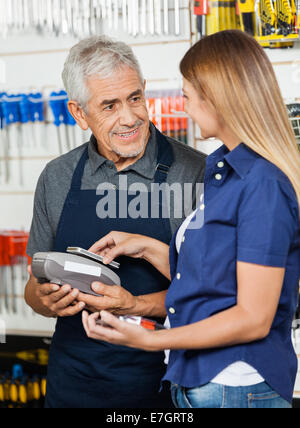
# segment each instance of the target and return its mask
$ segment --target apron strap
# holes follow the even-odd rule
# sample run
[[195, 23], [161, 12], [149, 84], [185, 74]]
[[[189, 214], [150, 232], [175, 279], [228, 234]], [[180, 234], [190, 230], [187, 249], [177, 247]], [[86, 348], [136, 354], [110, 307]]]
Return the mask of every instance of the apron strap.
[[86, 161], [88, 160], [89, 156], [89, 152], [88, 147], [87, 147], [82, 156], [75, 170], [73, 177], [71, 186], [71, 190], [80, 190], [81, 188], [82, 179], [85, 167]]
[[155, 183], [161, 184], [166, 182], [168, 176], [169, 170], [172, 165], [174, 161], [174, 155], [173, 150], [171, 144], [163, 134], [156, 130], [157, 136], [158, 150], [158, 154], [156, 172], [154, 179]]

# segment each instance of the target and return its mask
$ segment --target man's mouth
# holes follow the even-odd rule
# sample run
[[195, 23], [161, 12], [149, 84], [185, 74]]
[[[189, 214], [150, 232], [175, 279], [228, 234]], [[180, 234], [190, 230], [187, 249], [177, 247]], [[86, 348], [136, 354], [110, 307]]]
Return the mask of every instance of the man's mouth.
[[137, 128], [134, 130], [129, 132], [119, 133], [115, 133], [116, 137], [117, 135], [119, 139], [124, 140], [131, 140], [135, 138], [139, 133], [139, 128]]

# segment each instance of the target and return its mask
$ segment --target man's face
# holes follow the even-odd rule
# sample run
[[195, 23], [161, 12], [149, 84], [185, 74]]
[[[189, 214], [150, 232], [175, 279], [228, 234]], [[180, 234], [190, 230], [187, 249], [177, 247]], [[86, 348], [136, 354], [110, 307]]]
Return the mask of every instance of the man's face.
[[146, 104], [145, 93], [145, 85], [143, 85], [137, 72], [129, 67], [123, 67], [121, 70], [116, 72], [109, 78], [101, 80], [95, 77], [89, 78], [87, 82], [89, 90], [92, 95], [87, 106], [87, 111], [86, 120], [90, 128], [97, 140], [101, 154], [108, 155], [112, 158], [116, 155], [122, 158], [135, 158], [144, 153], [150, 135], [149, 126], [149, 118]]

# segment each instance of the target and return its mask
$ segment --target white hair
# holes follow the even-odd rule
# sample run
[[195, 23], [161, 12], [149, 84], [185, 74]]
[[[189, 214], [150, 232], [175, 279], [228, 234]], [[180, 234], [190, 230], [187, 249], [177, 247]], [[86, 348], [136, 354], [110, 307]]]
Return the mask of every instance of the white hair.
[[115, 41], [106, 36], [94, 36], [81, 41], [71, 49], [67, 59], [65, 63], [62, 78], [70, 100], [78, 102], [83, 109], [87, 109], [87, 104], [91, 95], [86, 83], [87, 78], [93, 76], [97, 76], [101, 79], [109, 78], [115, 72], [126, 66], [136, 70], [143, 84], [144, 80], [139, 63], [134, 54], [131, 47], [122, 42]]

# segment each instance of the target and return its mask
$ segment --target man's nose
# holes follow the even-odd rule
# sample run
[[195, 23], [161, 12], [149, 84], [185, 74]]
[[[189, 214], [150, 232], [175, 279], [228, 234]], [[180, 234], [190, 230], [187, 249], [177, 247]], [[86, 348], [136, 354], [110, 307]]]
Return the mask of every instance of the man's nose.
[[122, 126], [133, 127], [135, 124], [137, 120], [137, 117], [133, 110], [129, 107], [131, 106], [125, 105], [127, 106], [123, 106], [119, 114], [119, 120], [120, 126]]

